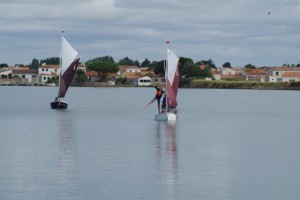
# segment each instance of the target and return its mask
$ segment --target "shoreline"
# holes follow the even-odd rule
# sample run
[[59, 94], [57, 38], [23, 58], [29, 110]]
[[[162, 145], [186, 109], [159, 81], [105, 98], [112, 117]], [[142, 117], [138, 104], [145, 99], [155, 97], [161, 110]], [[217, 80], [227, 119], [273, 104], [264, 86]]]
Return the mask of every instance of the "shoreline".
[[[211, 80], [211, 81], [199, 79], [194, 79], [184, 83], [179, 86], [179, 88], [186, 88], [195, 89], [199, 88], [208, 89], [241, 89], [262, 90], [300, 90], [300, 82], [263, 82], [241, 81], [233, 81]], [[71, 84], [71, 87], [111, 87], [138, 88], [142, 88], [153, 87], [151, 86], [145, 86], [123, 85], [111, 85], [106, 82], [85, 82], [79, 83]], [[41, 84], [30, 84], [18, 83], [16, 84], [0, 84], [0, 86], [23, 86], [21, 87], [27, 86], [50, 87], [57, 87], [57, 86]]]
[[191, 81], [189, 85], [183, 86], [183, 88], [205, 88], [214, 89], [212, 88], [219, 89], [242, 89], [263, 90], [300, 90], [300, 82], [260, 82], [240, 81], [208, 81], [196, 79]]

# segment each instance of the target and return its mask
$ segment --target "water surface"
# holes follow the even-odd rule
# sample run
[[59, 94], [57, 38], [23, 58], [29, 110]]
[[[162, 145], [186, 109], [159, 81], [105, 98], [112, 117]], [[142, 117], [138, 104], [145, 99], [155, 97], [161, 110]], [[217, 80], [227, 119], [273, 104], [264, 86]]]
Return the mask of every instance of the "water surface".
[[208, 89], [179, 89], [178, 100], [179, 104], [178, 119], [175, 123], [157, 122], [152, 119], [158, 111], [155, 103], [144, 110], [144, 107], [156, 93], [154, 88], [70, 88], [66, 98], [69, 104], [69, 110], [51, 110], [50, 103], [57, 93], [57, 87], [0, 87], [0, 156], [1, 160], [0, 171], [0, 199], [138, 199], [198, 199], [252, 199], [297, 199], [300, 194], [300, 162], [298, 157], [300, 153], [299, 118], [298, 102], [300, 98], [299, 91], [226, 90]]

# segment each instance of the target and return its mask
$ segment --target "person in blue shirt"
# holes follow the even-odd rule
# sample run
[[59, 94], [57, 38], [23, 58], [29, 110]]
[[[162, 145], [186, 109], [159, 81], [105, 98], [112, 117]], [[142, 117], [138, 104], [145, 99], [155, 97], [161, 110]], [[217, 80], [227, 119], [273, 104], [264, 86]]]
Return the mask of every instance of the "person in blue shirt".
[[161, 111], [162, 113], [166, 112], [166, 104], [167, 106], [166, 101], [166, 93], [165, 95], [164, 93], [161, 107]]

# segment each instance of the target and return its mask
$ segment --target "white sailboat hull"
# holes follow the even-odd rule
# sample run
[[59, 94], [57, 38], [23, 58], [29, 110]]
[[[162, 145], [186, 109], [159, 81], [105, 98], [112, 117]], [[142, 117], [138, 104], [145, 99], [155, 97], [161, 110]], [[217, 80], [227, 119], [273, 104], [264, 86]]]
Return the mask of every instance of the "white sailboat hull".
[[171, 112], [163, 112], [165, 113], [161, 113], [154, 116], [154, 119], [157, 121], [175, 121], [176, 119], [176, 114], [175, 114]]

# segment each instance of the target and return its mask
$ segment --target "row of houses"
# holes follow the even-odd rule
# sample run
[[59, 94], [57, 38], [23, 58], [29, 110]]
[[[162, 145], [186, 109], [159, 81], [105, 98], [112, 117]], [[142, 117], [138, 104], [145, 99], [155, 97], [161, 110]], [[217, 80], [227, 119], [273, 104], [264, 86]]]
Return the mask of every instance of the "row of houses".
[[[212, 69], [212, 73], [215, 80], [224, 80], [228, 79], [241, 80], [261, 82], [285, 82], [300, 81], [300, 67], [269, 67], [258, 69], [248, 69], [240, 67], [235, 67], [231, 68], [224, 68]], [[53, 77], [58, 75], [60, 71], [59, 65], [48, 65], [44, 64], [38, 68], [40, 69], [29, 69], [28, 67], [18, 66], [3, 69], [0, 69], [0, 80], [6, 78], [14, 78], [23, 79], [26, 83], [35, 84], [44, 84]], [[141, 86], [145, 86], [150, 85], [153, 83], [160, 84], [165, 81], [163, 76], [154, 74], [154, 72], [150, 70], [146, 67], [128, 66], [119, 66], [119, 71], [114, 74], [110, 74], [109, 78], [113, 79], [120, 78], [126, 78], [131, 81], [133, 85]], [[79, 65], [78, 69], [82, 70], [91, 82], [101, 81], [100, 80], [97, 73], [93, 71], [86, 71], [86, 67], [83, 65]]]
[[268, 67], [257, 69], [249, 69], [238, 67], [234, 68], [221, 68], [217, 70], [212, 71], [213, 74], [216, 80], [233, 79], [239, 79], [248, 81], [265, 82], [291, 82], [300, 81], [300, 67]]
[[[21, 82], [25, 84], [44, 84], [50, 79], [55, 76], [59, 76], [58, 75], [60, 71], [59, 65], [49, 65], [43, 64], [43, 65], [38, 68], [40, 69], [30, 69], [27, 67], [19, 66], [3, 68], [0, 69], [0, 80], [3, 79], [7, 79], [5, 80], [7, 83], [7, 80], [11, 80], [11, 82], [14, 82], [13, 79], [18, 79], [22, 80]], [[85, 71], [85, 66], [79, 66], [79, 69], [84, 69]]]
[[[1, 79], [5, 79], [5, 84], [7, 84], [7, 80], [10, 80], [10, 82], [15, 82], [16, 78], [22, 80], [21, 83], [28, 84], [46, 84], [52, 77], [56, 77], [60, 72], [59, 65], [48, 65], [44, 64], [37, 69], [30, 69], [27, 67], [21, 67], [17, 66], [0, 69], [0, 85], [1, 83]], [[113, 74], [109, 74], [109, 78], [114, 80], [117, 78], [127, 78], [133, 85], [144, 86], [151, 85], [152, 82], [157, 83], [164, 83], [164, 78], [158, 75], [156, 75], [150, 70], [146, 67], [126, 66], [120, 66], [118, 72]], [[86, 67], [83, 65], [79, 65], [77, 70], [81, 70], [85, 72], [86, 77], [92, 82], [96, 82], [100, 81], [98, 74], [94, 71], [86, 71]]]
[[[241, 67], [234, 67], [232, 68], [224, 68], [212, 69], [212, 73], [215, 80], [229, 80], [227, 79], [261, 82], [291, 82], [300, 81], [300, 67], [268, 67], [256, 69], [249, 69]], [[154, 83], [164, 83], [164, 77], [155, 74], [147, 68], [140, 68], [133, 66], [121, 66], [120, 70], [117, 74], [117, 77], [126, 77], [133, 80], [134, 84], [140, 86], [149, 85], [153, 82]], [[201, 68], [204, 66], [198, 66]]]

